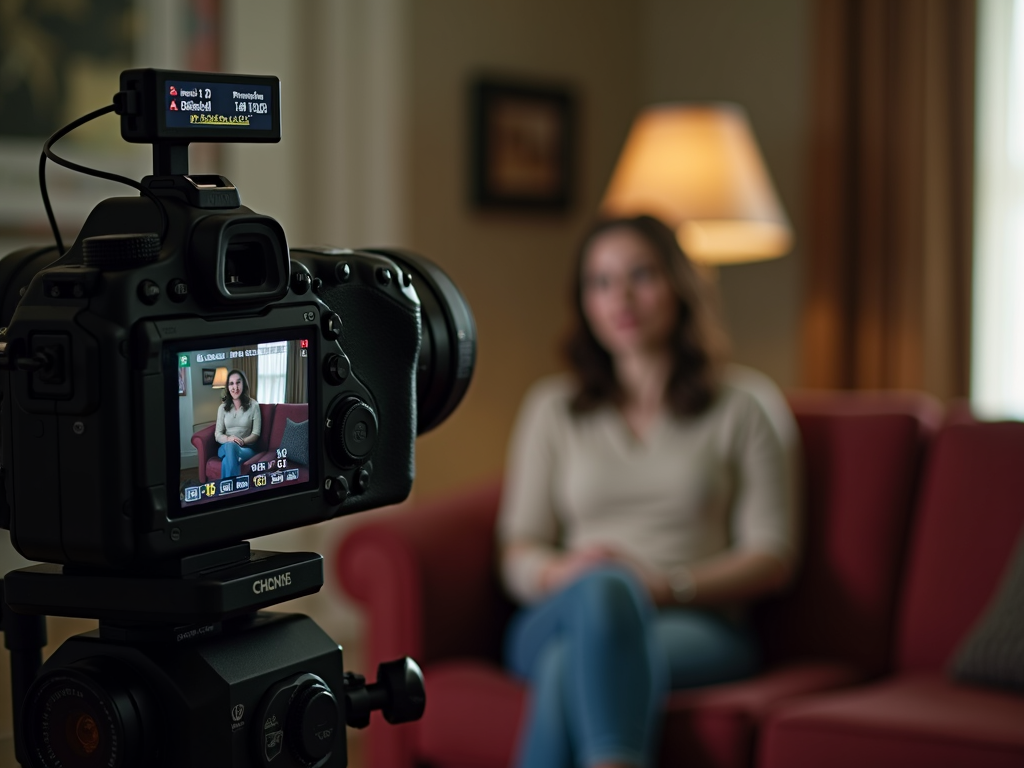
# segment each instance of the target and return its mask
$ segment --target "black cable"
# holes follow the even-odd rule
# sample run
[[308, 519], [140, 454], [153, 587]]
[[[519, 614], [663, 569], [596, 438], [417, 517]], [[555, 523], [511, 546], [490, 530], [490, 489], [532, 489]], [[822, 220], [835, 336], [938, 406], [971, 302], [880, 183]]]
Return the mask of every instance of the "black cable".
[[110, 104], [73, 121], [53, 134], [44, 144], [40, 159], [39, 172], [40, 188], [49, 222], [53, 231], [59, 254], [64, 255], [63, 244], [48, 195], [46, 186], [45, 167], [47, 158], [60, 165], [74, 171], [131, 186], [150, 198], [157, 207], [162, 219], [161, 242], [166, 236], [169, 225], [169, 219], [162, 201], [154, 194], [140, 183], [126, 177], [86, 167], [66, 160], [58, 156], [51, 150], [51, 146], [70, 132], [81, 125], [105, 114], [115, 111], [115, 104]]

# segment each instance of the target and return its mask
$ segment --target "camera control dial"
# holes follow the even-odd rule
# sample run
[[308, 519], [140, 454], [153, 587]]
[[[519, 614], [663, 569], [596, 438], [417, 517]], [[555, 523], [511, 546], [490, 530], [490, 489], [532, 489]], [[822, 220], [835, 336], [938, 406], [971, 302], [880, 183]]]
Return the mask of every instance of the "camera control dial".
[[119, 270], [139, 267], [157, 260], [160, 252], [160, 237], [154, 233], [138, 233], [136, 234], [116, 234], [87, 237], [82, 242], [83, 261], [88, 266], [106, 270]]
[[378, 432], [378, 423], [373, 408], [355, 396], [341, 398], [330, 410], [327, 422], [328, 450], [335, 462], [341, 466], [353, 466], [364, 462], [370, 458], [376, 443]]

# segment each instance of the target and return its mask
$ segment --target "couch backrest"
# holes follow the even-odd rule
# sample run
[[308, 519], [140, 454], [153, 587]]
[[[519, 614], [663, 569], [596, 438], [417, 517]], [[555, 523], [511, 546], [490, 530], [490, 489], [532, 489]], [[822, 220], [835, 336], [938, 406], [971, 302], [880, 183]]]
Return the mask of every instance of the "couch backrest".
[[998, 423], [958, 424], [946, 427], [939, 436], [928, 461], [914, 523], [900, 608], [900, 619], [896, 655], [898, 668], [904, 671], [942, 670], [959, 644], [981, 614], [1000, 581], [1024, 521], [1024, 423]]
[[890, 666], [896, 595], [921, 463], [928, 444], [941, 422], [942, 408], [934, 398], [918, 393], [831, 392], [790, 394], [789, 399], [800, 429], [804, 459], [804, 521], [803, 560], [794, 586], [784, 595], [760, 604], [755, 615], [770, 660], [778, 662], [810, 655], [849, 663], [868, 673], [880, 673]]
[[261, 452], [267, 449], [268, 445], [268, 431], [275, 417], [276, 404], [268, 404], [260, 403], [261, 419], [261, 433], [260, 438], [254, 447], [257, 452]]
[[264, 430], [269, 429], [266, 447], [268, 451], [280, 446], [288, 418], [293, 422], [299, 423], [308, 419], [308, 404], [282, 404], [276, 405], [272, 425], [264, 424]]

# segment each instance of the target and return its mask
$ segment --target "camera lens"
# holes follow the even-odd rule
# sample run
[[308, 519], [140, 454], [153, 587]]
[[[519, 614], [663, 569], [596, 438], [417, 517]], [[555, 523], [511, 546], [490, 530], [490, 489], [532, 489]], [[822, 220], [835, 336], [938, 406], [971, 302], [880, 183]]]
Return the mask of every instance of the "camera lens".
[[44, 673], [29, 690], [22, 725], [26, 752], [33, 768], [118, 768], [144, 764], [143, 732], [144, 696], [124, 683], [126, 672], [110, 659], [89, 659]]
[[420, 299], [423, 336], [417, 368], [417, 434], [423, 434], [443, 422], [461, 402], [471, 380], [476, 358], [476, 325], [468, 303], [453, 282], [439, 267], [423, 257], [403, 250], [370, 248], [363, 250], [384, 255], [393, 260], [412, 276], [412, 283]]

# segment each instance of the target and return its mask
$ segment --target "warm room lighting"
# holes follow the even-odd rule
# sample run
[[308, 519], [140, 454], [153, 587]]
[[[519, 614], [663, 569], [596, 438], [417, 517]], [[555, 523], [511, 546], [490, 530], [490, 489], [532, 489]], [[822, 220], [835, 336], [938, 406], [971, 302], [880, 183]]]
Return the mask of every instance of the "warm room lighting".
[[225, 388], [227, 383], [228, 371], [227, 367], [217, 367], [212, 385], [212, 388]]
[[675, 230], [682, 249], [695, 261], [712, 264], [738, 263], [774, 258], [788, 253], [792, 243], [791, 229], [768, 174], [744, 110], [736, 104], [690, 104], [672, 103], [649, 106], [635, 120], [600, 207], [603, 214], [611, 216], [655, 215]]

